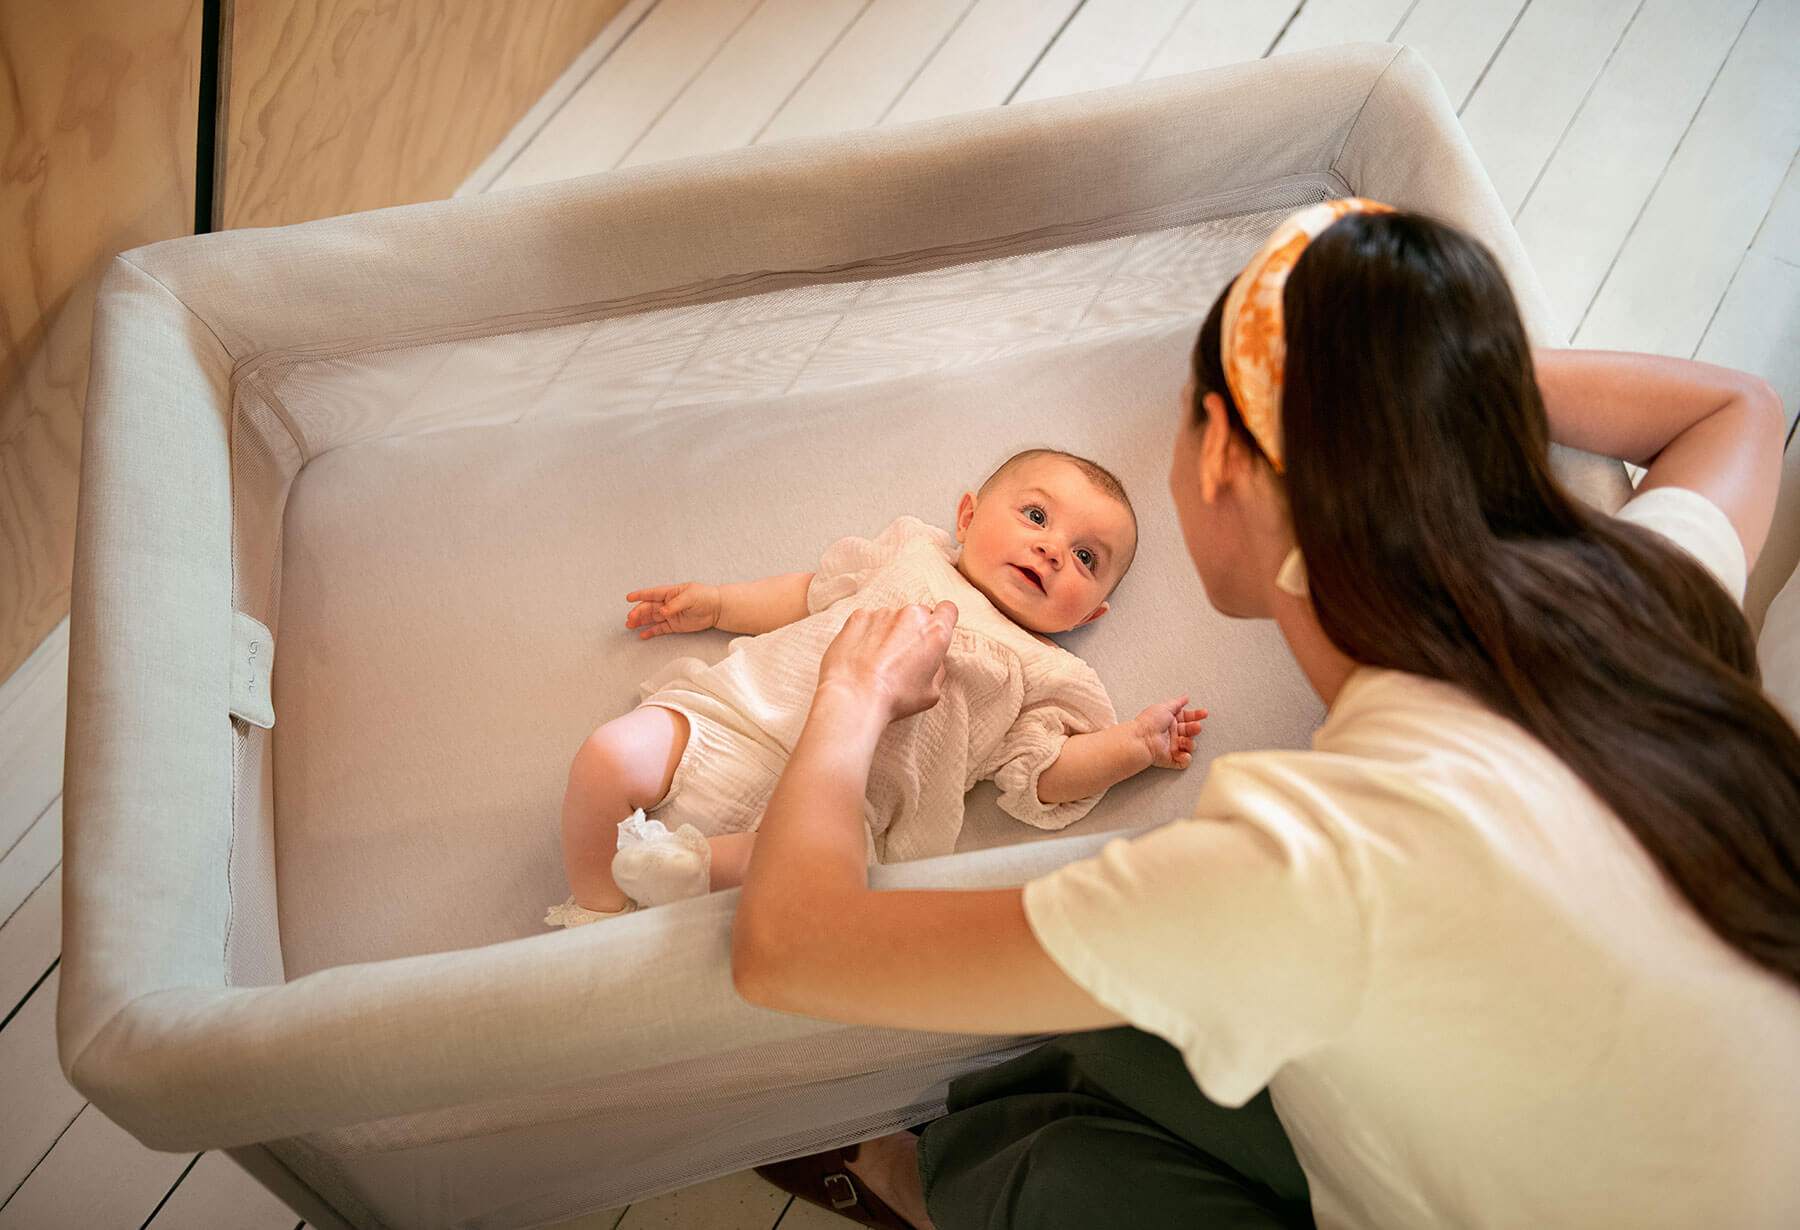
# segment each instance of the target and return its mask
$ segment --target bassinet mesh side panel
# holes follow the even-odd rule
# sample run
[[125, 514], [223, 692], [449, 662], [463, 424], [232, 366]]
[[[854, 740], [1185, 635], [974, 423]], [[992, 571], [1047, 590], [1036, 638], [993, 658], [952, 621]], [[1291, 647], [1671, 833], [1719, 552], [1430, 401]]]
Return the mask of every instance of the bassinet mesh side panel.
[[[1081, 243], [1081, 233], [1015, 237], [976, 260], [959, 251], [900, 254], [871, 266], [790, 274], [675, 291], [646, 302], [590, 305], [423, 338], [407, 336], [259, 356], [238, 373], [240, 398], [278, 399], [307, 458], [368, 439], [565, 416], [622, 417], [676, 406], [750, 400], [970, 366], [1038, 349], [1190, 322], [1274, 225], [1293, 208], [1344, 193], [1335, 177], [1310, 175], [1270, 184], [1255, 194], [1187, 204], [1180, 212], [1201, 220]], [[750, 294], [759, 284], [792, 282], [803, 277], [828, 279]], [[1089, 228], [1103, 234], [1120, 229], [1116, 219]]]

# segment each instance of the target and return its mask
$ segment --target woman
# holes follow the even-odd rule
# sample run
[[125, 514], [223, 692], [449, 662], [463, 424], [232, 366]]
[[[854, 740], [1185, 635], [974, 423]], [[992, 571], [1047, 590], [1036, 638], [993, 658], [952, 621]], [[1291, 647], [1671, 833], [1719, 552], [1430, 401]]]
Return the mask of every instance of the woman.
[[[871, 1142], [849, 1169], [914, 1226], [1476, 1225], [1800, 1226], [1800, 741], [1757, 688], [1752, 644], [1736, 600], [1772, 517], [1782, 432], [1781, 405], [1760, 381], [1697, 363], [1637, 356], [1530, 351], [1500, 270], [1475, 242], [1440, 224], [1363, 202], [1333, 202], [1290, 218], [1214, 307], [1201, 332], [1169, 480], [1188, 548], [1214, 606], [1236, 617], [1272, 618], [1331, 711], [1310, 752], [1260, 752], [1215, 760], [1190, 821], [1172, 823], [1016, 890], [870, 893], [860, 837], [860, 796], [872, 749], [889, 721], [931, 705], [954, 611], [913, 608], [855, 619], [827, 654], [807, 727], [767, 812], [736, 916], [733, 976], [752, 1002], [841, 1021], [998, 1034], [1113, 1029], [1079, 1036], [952, 1087], [951, 1114], [926, 1128], [915, 1164], [905, 1136]], [[1648, 466], [1638, 497], [1614, 520], [1578, 506], [1558, 489], [1546, 464], [1549, 438]]]

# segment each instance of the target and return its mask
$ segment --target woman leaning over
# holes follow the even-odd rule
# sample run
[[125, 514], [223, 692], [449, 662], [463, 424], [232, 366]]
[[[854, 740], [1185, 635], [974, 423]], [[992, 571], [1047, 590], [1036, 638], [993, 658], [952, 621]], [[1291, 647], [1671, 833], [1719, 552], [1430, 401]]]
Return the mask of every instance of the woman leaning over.
[[[1169, 479], [1188, 549], [1214, 606], [1235, 617], [1272, 618], [1330, 711], [1310, 751], [1254, 752], [1215, 760], [1190, 819], [1169, 824], [1018, 889], [871, 893], [863, 864], [860, 800], [872, 749], [889, 721], [930, 705], [953, 613], [915, 608], [855, 618], [827, 655], [806, 730], [767, 812], [736, 915], [734, 977], [754, 1003], [847, 1022], [999, 1034], [1090, 1030], [952, 1087], [951, 1114], [925, 1128], [913, 1170], [911, 1138], [883, 1138], [849, 1168], [914, 1224], [959, 1227], [1356, 1226], [1800, 1226], [1800, 741], [1758, 688], [1752, 641], [1736, 601], [1772, 515], [1781, 443], [1781, 406], [1760, 381], [1685, 360], [1530, 349], [1502, 274], [1474, 241], [1429, 219], [1341, 201], [1295, 215], [1212, 309], [1198, 340]], [[1556, 486], [1546, 462], [1550, 438], [1648, 466], [1639, 494], [1615, 520], [1575, 503]]]

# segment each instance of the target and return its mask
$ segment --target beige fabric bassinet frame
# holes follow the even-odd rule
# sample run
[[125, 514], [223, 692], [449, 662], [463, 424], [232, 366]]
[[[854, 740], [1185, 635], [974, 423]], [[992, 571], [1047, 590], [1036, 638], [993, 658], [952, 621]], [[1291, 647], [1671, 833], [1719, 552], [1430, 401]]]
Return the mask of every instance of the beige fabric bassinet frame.
[[[732, 994], [727, 965], [731, 893], [597, 927], [441, 950], [419, 941], [391, 960], [311, 955], [294, 923], [322, 905], [282, 887], [306, 835], [284, 832], [276, 785], [286, 721], [305, 709], [276, 657], [274, 738], [244, 718], [258, 686], [247, 646], [283, 643], [304, 595], [283, 594], [282, 542], [290, 488], [345, 471], [360, 445], [419, 429], [318, 396], [310, 407], [284, 401], [282, 380], [347, 362], [858, 282], [864, 284], [1282, 210], [1307, 200], [1354, 192], [1445, 217], [1484, 239], [1501, 258], [1538, 340], [1551, 341], [1545, 299], [1435, 77], [1413, 52], [1356, 45], [898, 128], [748, 149], [502, 194], [157, 244], [118, 257], [100, 294], [86, 428], [71, 635], [61, 1053], [67, 1075], [106, 1114], [157, 1149], [228, 1148], [319, 1226], [522, 1226], [621, 1203], [757, 1162], [879, 1133], [933, 1114], [949, 1077], [1013, 1052], [1023, 1041], [856, 1030], [751, 1009]], [[1015, 884], [1099, 848], [1104, 832], [876, 870], [878, 886]], [[1271, 694], [1280, 740], [1303, 743], [1318, 710], [1289, 680]], [[1619, 468], [1588, 459], [1571, 470], [1597, 503], [1617, 505]], [[1145, 351], [1178, 363], [1182, 341], [1156, 333]], [[911, 405], [886, 385], [858, 396]]]

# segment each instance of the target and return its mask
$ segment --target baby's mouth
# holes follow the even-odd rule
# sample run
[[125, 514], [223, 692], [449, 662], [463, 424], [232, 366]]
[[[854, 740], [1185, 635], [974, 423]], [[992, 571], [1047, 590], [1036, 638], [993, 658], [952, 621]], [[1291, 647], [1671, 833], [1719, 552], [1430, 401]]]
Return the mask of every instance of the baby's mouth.
[[1014, 567], [1030, 581], [1040, 592], [1044, 592], [1044, 586], [1040, 575], [1034, 570], [1025, 566], [1014, 565]]

